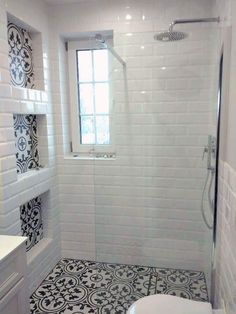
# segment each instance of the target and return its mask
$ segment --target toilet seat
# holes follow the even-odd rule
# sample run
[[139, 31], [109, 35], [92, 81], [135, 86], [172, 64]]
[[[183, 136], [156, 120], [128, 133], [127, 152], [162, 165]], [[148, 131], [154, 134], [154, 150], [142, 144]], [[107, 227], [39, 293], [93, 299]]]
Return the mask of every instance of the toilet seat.
[[153, 295], [142, 298], [135, 302], [128, 310], [127, 314], [212, 314], [212, 307], [210, 303], [204, 302], [194, 301], [178, 297], [169, 295], [163, 295], [159, 294], [157, 295]]

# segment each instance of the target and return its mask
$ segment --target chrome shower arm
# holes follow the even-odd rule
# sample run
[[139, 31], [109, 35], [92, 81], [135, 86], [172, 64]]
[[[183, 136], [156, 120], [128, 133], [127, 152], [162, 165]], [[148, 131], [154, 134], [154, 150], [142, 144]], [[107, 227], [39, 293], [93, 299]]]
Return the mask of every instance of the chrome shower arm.
[[205, 23], [218, 22], [219, 24], [220, 20], [220, 17], [214, 17], [212, 18], [206, 18], [190, 19], [180, 19], [172, 21], [172, 22], [169, 26], [169, 31], [171, 32], [173, 31], [173, 27], [177, 24], [182, 24], [199, 23]]

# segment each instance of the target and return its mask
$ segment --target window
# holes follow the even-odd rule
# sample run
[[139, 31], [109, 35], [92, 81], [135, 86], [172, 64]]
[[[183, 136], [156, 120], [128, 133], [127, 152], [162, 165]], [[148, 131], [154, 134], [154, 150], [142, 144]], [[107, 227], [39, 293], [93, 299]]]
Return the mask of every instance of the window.
[[110, 62], [108, 50], [103, 48], [98, 48], [95, 41], [82, 41], [77, 42], [73, 41], [68, 43], [69, 84], [70, 90], [70, 107], [72, 138], [72, 148], [73, 152], [89, 152], [92, 150], [99, 152], [107, 152], [112, 150], [111, 141], [112, 143], [111, 120], [111, 83], [109, 79], [109, 64]]
[[79, 103], [80, 140], [80, 144], [108, 145], [110, 141], [109, 122], [109, 105], [110, 101], [109, 92], [108, 69], [108, 53], [107, 49], [102, 49], [98, 50], [92, 49], [94, 50], [77, 50], [77, 63]]

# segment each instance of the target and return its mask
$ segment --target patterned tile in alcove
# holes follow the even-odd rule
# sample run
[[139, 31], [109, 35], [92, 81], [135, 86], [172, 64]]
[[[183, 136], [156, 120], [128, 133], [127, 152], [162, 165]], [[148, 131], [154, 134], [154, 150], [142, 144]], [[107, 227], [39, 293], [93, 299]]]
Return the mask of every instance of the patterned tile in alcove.
[[31, 169], [33, 169], [39, 166], [38, 140], [37, 137], [37, 122], [36, 115], [13, 115], [14, 121], [15, 141], [16, 149], [17, 169], [17, 173], [24, 173]]
[[27, 236], [28, 238], [26, 242], [26, 250], [28, 251], [43, 238], [43, 229], [42, 218], [41, 201], [40, 197], [36, 197], [30, 201], [25, 204], [20, 206], [21, 231], [23, 236]]
[[9, 63], [10, 69], [11, 81], [14, 86], [29, 88], [34, 88], [34, 71], [33, 67], [32, 46], [32, 40], [29, 33], [25, 30], [12, 23], [8, 23], [8, 34], [9, 56]]

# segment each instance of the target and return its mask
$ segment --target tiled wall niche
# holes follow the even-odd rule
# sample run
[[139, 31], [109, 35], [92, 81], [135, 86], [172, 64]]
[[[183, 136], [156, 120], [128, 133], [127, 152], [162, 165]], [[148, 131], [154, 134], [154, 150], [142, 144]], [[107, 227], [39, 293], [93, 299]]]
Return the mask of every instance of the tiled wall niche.
[[20, 210], [21, 230], [22, 235], [28, 237], [26, 244], [26, 250], [30, 255], [32, 252], [32, 248], [37, 249], [37, 247], [40, 248], [41, 244], [44, 245], [44, 241], [50, 240], [52, 236], [50, 233], [50, 218], [49, 214], [50, 202], [50, 191], [46, 191], [38, 196], [31, 199], [20, 206]]
[[16, 157], [17, 173], [20, 174], [36, 168], [40, 166], [39, 159], [38, 145], [37, 128], [37, 120], [36, 115], [13, 115], [14, 123], [15, 144], [16, 148]]
[[22, 235], [28, 237], [27, 241], [26, 242], [26, 250], [28, 251], [35, 245], [43, 238], [43, 225], [42, 214], [41, 197], [39, 196], [35, 198], [34, 198], [28, 202], [20, 206], [20, 213], [21, 227]]
[[8, 33], [7, 35], [8, 39], [9, 55], [9, 66], [11, 82], [13, 86], [26, 88], [30, 89], [45, 90], [44, 81], [43, 62], [42, 39], [41, 33], [34, 29], [30, 26], [13, 16], [8, 13], [8, 25], [7, 29]]
[[23, 174], [29, 171], [41, 168], [47, 166], [48, 162], [47, 136], [47, 123], [45, 115], [21, 114], [13, 114], [14, 126], [15, 143], [16, 151], [16, 166], [18, 174]]
[[8, 34], [9, 56], [9, 61], [11, 81], [12, 85], [20, 87], [30, 88], [34, 89], [34, 68], [33, 57], [32, 40], [29, 32], [19, 27], [15, 23], [8, 22]]

